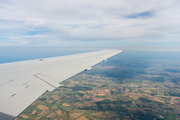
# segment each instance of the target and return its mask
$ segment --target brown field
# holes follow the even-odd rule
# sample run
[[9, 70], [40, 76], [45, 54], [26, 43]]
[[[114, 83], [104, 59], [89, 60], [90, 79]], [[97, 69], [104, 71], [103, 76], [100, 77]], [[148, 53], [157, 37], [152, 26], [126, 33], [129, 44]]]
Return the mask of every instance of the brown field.
[[70, 81], [70, 84], [79, 84], [79, 81]]
[[96, 116], [105, 117], [107, 116], [102, 115], [102, 112], [98, 112], [97, 111]]
[[53, 98], [54, 100], [58, 100], [62, 98], [59, 96]]
[[45, 116], [49, 118], [56, 116], [57, 114], [54, 112], [50, 113], [49, 115]]
[[93, 91], [85, 91], [88, 93], [93, 93]]
[[166, 103], [158, 97], [149, 95], [150, 94], [142, 94], [144, 95], [150, 98], [147, 98], [154, 101], [160, 102], [164, 104]]
[[59, 93], [59, 91], [55, 91], [54, 93], [57, 94], [55, 93]]
[[96, 93], [93, 95], [104, 96], [111, 96], [110, 90], [109, 89], [105, 89], [103, 90], [97, 90], [93, 93]]
[[61, 104], [64, 106], [71, 106], [69, 104], [65, 103]]
[[82, 108], [83, 108], [83, 106], [80, 102], [77, 106], [77, 107]]
[[79, 97], [79, 100], [83, 100], [84, 98], [83, 97]]
[[129, 92], [130, 90], [131, 89], [125, 88], [125, 92]]
[[73, 110], [73, 112], [84, 114], [86, 111], [87, 110]]
[[83, 104], [77, 106], [80, 108], [84, 108], [91, 107], [91, 104], [81, 105]]
[[139, 99], [142, 95], [143, 94], [137, 93], [125, 93], [125, 95], [130, 97], [134, 99]]
[[51, 100], [46, 101], [49, 103], [50, 103], [54, 102]]
[[104, 94], [105, 92], [105, 90], [96, 90], [97, 93]]
[[80, 93], [86, 93], [83, 91], [77, 91]]
[[81, 116], [83, 114], [79, 113], [74, 113], [69, 115], [72, 117], [77, 118]]
[[95, 102], [99, 102], [104, 100], [106, 98], [94, 98], [93, 101]]
[[95, 102], [92, 101], [84, 101], [84, 104], [91, 104]]
[[71, 96], [66, 95], [65, 98], [69, 98]]
[[61, 102], [63, 100], [58, 100], [57, 103]]
[[36, 117], [35, 120], [38, 120], [42, 117], [40, 116], [41, 117]]
[[26, 119], [30, 116], [23, 115], [21, 115], [21, 117]]
[[111, 91], [108, 89], [103, 89], [106, 91]]
[[56, 110], [56, 112], [59, 116], [62, 115], [62, 110]]
[[88, 99], [91, 98], [87, 95], [84, 95], [83, 97], [84, 99]]
[[75, 120], [90, 120], [86, 118], [87, 117], [82, 116], [79, 118]]
[[45, 110], [43, 111], [39, 114], [38, 115], [38, 116], [42, 116], [48, 112], [48, 111]]
[[77, 102], [73, 105], [75, 106], [78, 106], [79, 102]]
[[132, 103], [135, 107], [138, 107], [133, 100]]
[[154, 97], [153, 99], [152, 97], [152, 100], [163, 103], [164, 104], [166, 103], [164, 101], [159, 99], [158, 97]]
[[85, 84], [89, 84], [91, 82], [82, 82]]
[[36, 110], [32, 110], [34, 111], [30, 114], [33, 115], [38, 111]]
[[96, 94], [96, 96], [107, 96], [104, 94]]
[[36, 107], [42, 110], [46, 110], [50, 107], [47, 107], [43, 105], [39, 105]]

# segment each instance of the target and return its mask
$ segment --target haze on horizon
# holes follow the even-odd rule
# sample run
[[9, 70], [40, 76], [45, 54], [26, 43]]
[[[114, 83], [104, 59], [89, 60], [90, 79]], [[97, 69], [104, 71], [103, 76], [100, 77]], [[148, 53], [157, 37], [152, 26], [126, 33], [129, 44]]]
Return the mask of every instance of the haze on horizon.
[[136, 49], [143, 50], [180, 50], [179, 45], [180, 47], [180, 18], [179, 14], [180, 8], [180, 0], [135, 0], [110, 0], [93, 0], [89, 1], [85, 0], [66, 1], [60, 0], [20, 0], [17, 1], [13, 0], [0, 0], [0, 48], [5, 47], [43, 47], [76, 48], [85, 48], [90, 49], [104, 48], [132, 50]]

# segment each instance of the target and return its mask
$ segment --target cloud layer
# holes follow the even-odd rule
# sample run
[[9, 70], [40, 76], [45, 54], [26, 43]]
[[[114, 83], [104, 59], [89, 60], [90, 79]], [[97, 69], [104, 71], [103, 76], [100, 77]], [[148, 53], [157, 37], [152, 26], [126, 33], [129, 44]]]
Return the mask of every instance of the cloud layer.
[[53, 45], [62, 44], [60, 45], [71, 44], [73, 47], [73, 42], [77, 42], [81, 44], [91, 43], [95, 43], [98, 41], [108, 42], [106, 43], [113, 42], [116, 44], [119, 43], [123, 44], [124, 42], [131, 43], [135, 42], [144, 43], [142, 42], [151, 43], [179, 43], [180, 33], [180, 17], [179, 13], [180, 9], [180, 0], [73, 0], [75, 1], [69, 0], [17, 0], [0, 0], [0, 46], [19, 45]]

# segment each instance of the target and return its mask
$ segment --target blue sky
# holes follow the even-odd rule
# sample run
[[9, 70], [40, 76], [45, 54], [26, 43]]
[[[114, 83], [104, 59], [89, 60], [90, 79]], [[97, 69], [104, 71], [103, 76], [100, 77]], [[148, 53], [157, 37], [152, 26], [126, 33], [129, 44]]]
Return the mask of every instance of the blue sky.
[[179, 13], [180, 9], [180, 0], [72, 0], [74, 1], [66, 0], [0, 0], [0, 47], [51, 47], [84, 48], [93, 48], [126, 49], [170, 50], [180, 50], [180, 17]]

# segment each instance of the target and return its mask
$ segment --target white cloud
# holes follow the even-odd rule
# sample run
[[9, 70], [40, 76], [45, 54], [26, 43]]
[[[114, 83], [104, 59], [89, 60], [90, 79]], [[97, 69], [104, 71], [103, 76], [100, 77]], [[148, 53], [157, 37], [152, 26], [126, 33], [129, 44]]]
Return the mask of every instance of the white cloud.
[[[11, 45], [13, 44], [16, 45], [40, 44], [44, 44], [48, 43], [49, 44], [62, 43], [62, 41], [70, 41], [74, 42], [74, 40], [83, 41], [95, 41], [99, 40], [112, 41], [119, 41], [126, 40], [129, 42], [136, 41], [140, 41], [157, 42], [157, 40], [160, 42], [179, 42], [180, 34], [180, 17], [178, 12], [180, 11], [180, 2], [176, 0], [125, 0], [76, 0], [72, 1], [68, 0], [17, 0], [0, 0], [0, 46], [4, 43]], [[147, 17], [145, 16], [150, 15]]]

